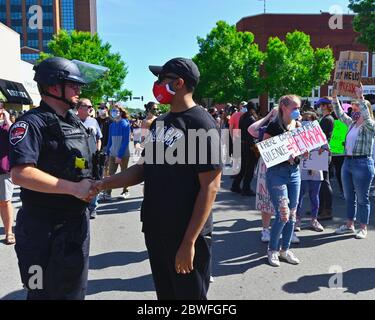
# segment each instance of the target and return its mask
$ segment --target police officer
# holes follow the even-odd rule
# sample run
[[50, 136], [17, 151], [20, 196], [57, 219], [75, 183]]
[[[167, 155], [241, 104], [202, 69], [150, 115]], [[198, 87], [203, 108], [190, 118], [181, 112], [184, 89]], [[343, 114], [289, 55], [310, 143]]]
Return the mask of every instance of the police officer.
[[92, 182], [92, 156], [93, 152], [90, 133], [71, 110], [78, 103], [81, 86], [86, 84], [76, 64], [63, 58], [49, 58], [34, 67], [35, 77], [42, 99], [40, 107], [27, 112], [10, 129], [10, 151], [11, 173], [14, 184], [21, 185], [21, 194], [22, 206], [18, 213], [16, 227], [17, 245], [16, 250], [22, 281], [28, 292], [27, 300], [84, 300], [86, 292], [88, 271], [89, 243], [89, 225], [87, 203], [88, 192]]

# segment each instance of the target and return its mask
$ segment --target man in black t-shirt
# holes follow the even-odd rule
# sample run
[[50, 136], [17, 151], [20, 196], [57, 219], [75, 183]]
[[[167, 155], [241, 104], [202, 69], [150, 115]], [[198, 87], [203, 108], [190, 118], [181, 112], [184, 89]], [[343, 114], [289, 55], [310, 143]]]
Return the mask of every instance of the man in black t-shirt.
[[211, 272], [211, 241], [213, 225], [211, 211], [221, 181], [220, 141], [218, 128], [213, 118], [201, 107], [196, 105], [192, 97], [200, 76], [198, 68], [192, 60], [177, 58], [169, 61], [162, 67], [151, 66], [150, 69], [159, 79], [154, 85], [153, 91], [156, 98], [160, 103], [171, 105], [171, 112], [165, 114], [152, 123], [149, 134], [146, 138], [142, 164], [138, 164], [130, 168], [123, 173], [107, 178], [96, 184], [92, 191], [93, 195], [102, 190], [130, 186], [145, 182], [141, 219], [158, 299], [169, 300], [206, 300]]
[[[251, 182], [253, 178], [254, 172], [256, 166], [258, 161], [258, 157], [255, 151], [255, 142], [253, 137], [249, 134], [248, 129], [255, 121], [251, 111], [255, 110], [255, 105], [251, 102], [249, 102], [246, 107], [248, 111], [244, 113], [240, 119], [239, 126], [240, 131], [241, 129], [241, 169], [239, 174], [234, 178], [231, 190], [233, 192], [240, 193], [244, 196], [256, 196], [255, 192], [251, 188]], [[241, 182], [243, 182], [243, 185], [241, 189]]]

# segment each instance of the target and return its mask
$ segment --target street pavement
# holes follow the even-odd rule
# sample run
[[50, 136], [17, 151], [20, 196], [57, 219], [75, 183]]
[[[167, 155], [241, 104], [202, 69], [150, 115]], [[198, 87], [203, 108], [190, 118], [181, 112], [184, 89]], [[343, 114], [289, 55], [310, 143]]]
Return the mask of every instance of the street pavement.
[[[215, 228], [213, 250], [213, 275], [215, 280], [209, 290], [209, 299], [218, 300], [309, 299], [325, 300], [330, 299], [375, 299], [375, 236], [373, 217], [367, 240], [357, 240], [352, 236], [338, 236], [333, 234], [335, 228], [345, 221], [345, 203], [338, 195], [338, 188], [334, 180], [334, 220], [323, 224], [326, 228], [325, 232], [317, 233], [305, 228], [298, 234], [302, 244], [293, 245], [293, 250], [301, 261], [300, 265], [294, 266], [283, 263], [280, 268], [273, 268], [267, 264], [266, 252], [267, 246], [260, 242], [261, 220], [260, 213], [252, 210], [255, 206], [255, 198], [242, 197], [229, 191], [231, 179], [224, 177], [221, 189], [214, 207]], [[155, 300], [156, 296], [144, 241], [141, 231], [140, 214], [143, 185], [130, 188], [130, 198], [125, 200], [117, 200], [100, 205], [97, 219], [91, 222], [91, 246], [89, 278], [87, 300]], [[21, 300], [25, 298], [25, 293], [22, 289], [14, 248], [0, 242], [0, 299], [11, 300]], [[13, 199], [16, 210], [20, 207], [18, 188]], [[0, 237], [3, 238], [4, 229], [0, 226]], [[118, 196], [122, 190], [116, 190], [113, 195]], [[305, 199], [306, 209], [310, 206]]]

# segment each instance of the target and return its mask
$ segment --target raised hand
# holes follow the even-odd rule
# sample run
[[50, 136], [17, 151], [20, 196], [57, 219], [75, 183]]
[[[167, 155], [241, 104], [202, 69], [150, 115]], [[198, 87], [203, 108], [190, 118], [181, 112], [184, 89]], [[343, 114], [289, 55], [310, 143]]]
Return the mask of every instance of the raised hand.
[[360, 86], [355, 89], [357, 98], [360, 100], [364, 100], [364, 91], [362, 83], [361, 82]]

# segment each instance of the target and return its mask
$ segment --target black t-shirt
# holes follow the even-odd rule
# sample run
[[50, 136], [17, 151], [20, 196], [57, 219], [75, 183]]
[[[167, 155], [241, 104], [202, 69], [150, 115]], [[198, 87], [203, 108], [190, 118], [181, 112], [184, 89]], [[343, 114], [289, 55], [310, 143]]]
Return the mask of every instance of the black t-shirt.
[[278, 120], [277, 119], [269, 123], [265, 132], [266, 133], [273, 137], [276, 136], [280, 135], [286, 132], [287, 131], [285, 127], [282, 125], [280, 125]]
[[106, 146], [108, 145], [109, 135], [109, 130], [110, 126], [113, 122], [113, 120], [109, 117], [108, 117], [104, 119], [100, 117], [99, 117], [95, 120], [97, 120], [103, 136], [101, 140], [102, 140], [102, 150], [106, 151], [105, 150]]
[[248, 129], [255, 121], [253, 117], [248, 113], [246, 113], [240, 118], [239, 127], [241, 131], [241, 140], [243, 143], [254, 144], [254, 139], [250, 134], [248, 131]]
[[[145, 185], [144, 192], [144, 199], [141, 212], [141, 219], [143, 223], [143, 231], [149, 233], [165, 236], [174, 236], [180, 239], [184, 236], [193, 213], [195, 203], [200, 189], [199, 174], [202, 173], [221, 169], [220, 137], [219, 130], [215, 121], [209, 113], [200, 106], [196, 106], [184, 112], [178, 113], [168, 113], [160, 117], [151, 124], [150, 133], [145, 140], [145, 148], [143, 152]], [[210, 139], [190, 139], [188, 144], [188, 138], [197, 129], [206, 134], [209, 132]], [[206, 235], [212, 232], [213, 228], [212, 213], [200, 234]], [[207, 161], [203, 163], [198, 161], [200, 157], [208, 149]], [[171, 155], [179, 158], [177, 163], [171, 165]], [[211, 151], [216, 155], [211, 157]], [[191, 141], [195, 141], [196, 145], [192, 144]]]
[[331, 139], [334, 127], [334, 119], [332, 115], [328, 115], [324, 117], [323, 117], [320, 123], [320, 125], [327, 138], [328, 142]]
[[[45, 112], [55, 113], [55, 111], [42, 101], [40, 107], [29, 112], [22, 116], [10, 129], [10, 150], [9, 159], [11, 168], [18, 166], [29, 164], [44, 171], [42, 168], [53, 161], [57, 157], [62, 157], [65, 150], [58, 141], [57, 137], [51, 134], [47, 124], [39, 114]], [[22, 187], [20, 196], [23, 206], [32, 209], [38, 208], [55, 213], [63, 213], [67, 210], [77, 212], [81, 212], [88, 205], [74, 196], [66, 195], [41, 193], [31, 190]], [[80, 127], [80, 120], [71, 112], [69, 112], [65, 118], [58, 116], [60, 120], [78, 128]]]

